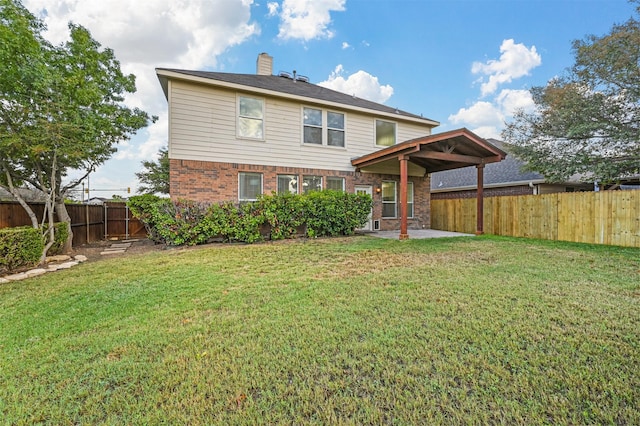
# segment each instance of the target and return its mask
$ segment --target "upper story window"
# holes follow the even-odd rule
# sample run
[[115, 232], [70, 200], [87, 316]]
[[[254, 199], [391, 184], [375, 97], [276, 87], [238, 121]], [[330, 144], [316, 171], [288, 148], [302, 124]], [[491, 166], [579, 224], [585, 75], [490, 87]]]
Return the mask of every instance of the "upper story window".
[[238, 98], [238, 136], [241, 137], [259, 139], [264, 139], [264, 99], [240, 95]]
[[303, 143], [308, 144], [324, 145], [341, 147], [345, 147], [345, 116], [343, 113], [328, 111], [324, 111], [320, 109], [305, 107], [303, 109]]
[[345, 147], [345, 119], [344, 114], [340, 113], [332, 112], [327, 111], [327, 145], [334, 146]]
[[375, 120], [375, 134], [376, 142], [375, 142], [377, 146], [392, 146], [396, 144], [396, 123], [382, 120]]
[[322, 131], [323, 129], [322, 110], [310, 108], [303, 108], [303, 121], [304, 125], [303, 138], [303, 143], [322, 145]]

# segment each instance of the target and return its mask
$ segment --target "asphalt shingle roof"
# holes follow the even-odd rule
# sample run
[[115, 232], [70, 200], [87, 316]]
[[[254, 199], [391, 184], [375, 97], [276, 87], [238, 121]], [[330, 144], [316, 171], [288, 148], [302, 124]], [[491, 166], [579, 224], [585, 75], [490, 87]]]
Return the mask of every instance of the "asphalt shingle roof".
[[408, 117], [433, 122], [435, 126], [439, 123], [428, 118], [354, 96], [350, 95], [307, 82], [290, 78], [272, 75], [240, 74], [162, 68], [158, 68], [162, 70], [217, 81], [241, 85], [249, 87], [277, 92], [289, 95], [299, 96], [317, 100], [330, 102], [382, 112], [389, 114], [396, 114], [399, 118]]
[[[484, 185], [516, 182], [531, 181], [539, 181], [544, 179], [544, 176], [536, 172], [527, 172], [521, 170], [524, 163], [509, 154], [505, 159], [500, 162], [487, 164], [484, 169]], [[475, 186], [477, 181], [477, 171], [475, 167], [466, 167], [433, 173], [431, 176], [431, 190], [439, 190]], [[488, 142], [504, 151], [508, 151], [508, 145], [501, 141], [494, 139], [487, 139]]]

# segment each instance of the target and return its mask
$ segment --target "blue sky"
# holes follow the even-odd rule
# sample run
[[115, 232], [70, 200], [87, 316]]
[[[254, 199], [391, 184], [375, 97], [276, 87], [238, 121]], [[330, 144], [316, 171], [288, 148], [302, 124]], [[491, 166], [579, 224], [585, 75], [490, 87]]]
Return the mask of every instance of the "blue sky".
[[571, 42], [589, 34], [602, 35], [608, 32], [614, 23], [623, 23], [634, 15], [636, 5], [625, 0], [265, 0], [103, 0], [99, 2], [80, 0], [23, 0], [25, 6], [48, 24], [47, 37], [55, 43], [66, 40], [69, 20], [85, 26], [102, 45], [114, 49], [124, 71], [137, 75], [138, 93], [127, 98], [128, 105], [140, 107], [160, 118], [158, 122], [121, 144], [115, 157], [91, 175], [92, 196], [127, 195], [120, 189], [138, 186], [134, 173], [141, 170], [141, 160], [154, 159], [158, 149], [167, 144], [167, 106], [154, 70], [157, 66], [239, 73], [255, 73], [257, 54], [267, 51], [274, 59], [274, 72], [295, 70], [315, 83], [370, 99], [433, 119], [441, 123], [435, 133], [465, 126], [484, 137], [498, 137], [504, 120], [508, 120], [515, 107], [527, 108], [532, 104], [527, 89], [544, 84], [573, 64]]

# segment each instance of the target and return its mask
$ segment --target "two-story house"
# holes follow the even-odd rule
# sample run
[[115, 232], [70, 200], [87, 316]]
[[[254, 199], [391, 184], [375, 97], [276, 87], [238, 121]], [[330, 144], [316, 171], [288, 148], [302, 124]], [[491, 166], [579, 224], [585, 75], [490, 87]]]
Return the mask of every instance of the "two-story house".
[[250, 201], [262, 194], [287, 191], [297, 193], [325, 189], [369, 193], [375, 201], [368, 230], [401, 230], [401, 239], [407, 236], [407, 229], [430, 228], [430, 172], [503, 160], [505, 153], [466, 129], [434, 135], [431, 130], [440, 123], [427, 118], [316, 85], [293, 73], [273, 74], [273, 58], [264, 53], [258, 57], [256, 74], [239, 74], [158, 68], [156, 71], [169, 105], [169, 148], [171, 197], [203, 201]]

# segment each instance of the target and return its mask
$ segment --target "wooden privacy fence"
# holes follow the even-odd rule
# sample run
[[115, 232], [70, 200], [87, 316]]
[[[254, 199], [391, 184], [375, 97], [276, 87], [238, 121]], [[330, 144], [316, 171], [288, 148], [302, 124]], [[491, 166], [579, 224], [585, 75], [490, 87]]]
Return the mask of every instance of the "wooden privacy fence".
[[[146, 231], [144, 227], [137, 219], [133, 218], [126, 204], [121, 202], [108, 202], [103, 205], [73, 204], [66, 205], [70, 217], [73, 234], [73, 246], [79, 246], [87, 243], [99, 241], [104, 239], [115, 238], [119, 239], [123, 238], [146, 237]], [[31, 225], [29, 217], [23, 207], [18, 202], [0, 202], [0, 228], [13, 227]], [[44, 203], [29, 203], [41, 223], [44, 209]]]
[[[622, 246], [640, 247], [640, 189], [630, 191], [613, 191], [562, 193], [539, 195], [492, 197], [484, 199], [484, 232], [488, 234]], [[432, 229], [469, 233], [474, 233], [476, 226], [476, 199], [471, 199], [431, 200], [431, 225]]]

